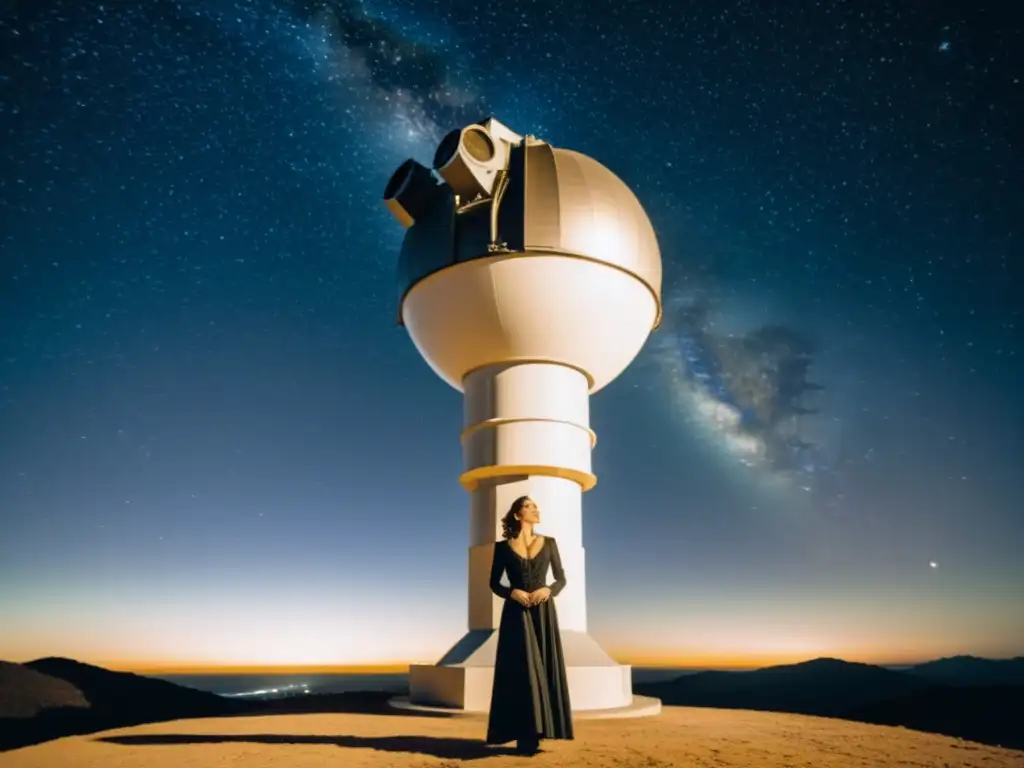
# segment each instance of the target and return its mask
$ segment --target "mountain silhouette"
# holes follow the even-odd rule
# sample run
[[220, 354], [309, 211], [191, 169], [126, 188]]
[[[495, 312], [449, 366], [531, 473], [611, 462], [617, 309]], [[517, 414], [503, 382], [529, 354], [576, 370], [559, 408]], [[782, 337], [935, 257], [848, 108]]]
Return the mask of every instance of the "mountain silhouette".
[[853, 708], [865, 706], [880, 699], [912, 694], [932, 685], [929, 681], [868, 664], [853, 663], [831, 658], [821, 658], [797, 664], [774, 666], [746, 672], [704, 672], [682, 676], [669, 681], [644, 685], [641, 693], [658, 697], [666, 704], [764, 710], [830, 716], [839, 716]]
[[[12, 704], [9, 712], [0, 711], [0, 749], [9, 749], [67, 735], [93, 732], [109, 728], [190, 717], [205, 717], [231, 714], [242, 711], [241, 703], [213, 694], [134, 674], [118, 672], [64, 658], [44, 658], [23, 665], [3, 663], [7, 671], [0, 680], [0, 701], [21, 702]], [[17, 714], [35, 701], [36, 715], [27, 717]]]
[[65, 658], [50, 657], [28, 662], [24, 667], [71, 683], [84, 694], [94, 712], [115, 714], [130, 713], [144, 722], [153, 719], [170, 719], [183, 716], [212, 716], [238, 711], [234, 701], [220, 696], [162, 680], [125, 672], [117, 672]]
[[1024, 656], [1007, 659], [995, 660], [962, 655], [932, 661], [909, 668], [907, 672], [932, 681], [954, 685], [976, 685], [991, 686], [1024, 685]]
[[68, 681], [44, 674], [23, 665], [0, 661], [0, 719], [32, 718], [47, 710], [88, 708], [90, 704], [81, 691]]
[[821, 658], [802, 663], [770, 667], [747, 672], [705, 672], [685, 675], [668, 681], [635, 685], [636, 693], [658, 697], [664, 704], [783, 712], [839, 718], [879, 724], [898, 725], [1007, 747], [1024, 748], [1024, 687], [1012, 683], [996, 685], [984, 683], [994, 669], [1014, 670], [1014, 665], [1000, 667], [1005, 662], [980, 659], [952, 664], [947, 659], [899, 671], [829, 658]]
[[387, 703], [394, 693], [380, 691], [303, 695], [267, 701], [228, 698], [158, 679], [135, 674], [115, 671], [65, 658], [45, 658], [23, 664], [0, 662], [0, 752], [69, 735], [91, 733], [112, 728], [179, 719], [213, 717], [240, 714], [275, 714], [329, 712], [352, 712], [401, 715]]

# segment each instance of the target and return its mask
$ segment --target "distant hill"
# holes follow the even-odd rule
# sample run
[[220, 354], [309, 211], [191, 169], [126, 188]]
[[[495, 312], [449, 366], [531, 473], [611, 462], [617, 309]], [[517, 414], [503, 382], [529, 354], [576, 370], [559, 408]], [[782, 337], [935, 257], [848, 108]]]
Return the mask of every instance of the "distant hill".
[[[633, 686], [638, 694], [660, 697], [662, 704], [771, 711], [825, 716], [881, 724], [897, 725], [1009, 747], [1024, 748], [1024, 687], [1011, 685], [984, 685], [978, 681], [993, 667], [969, 662], [952, 665], [946, 660], [897, 672], [872, 665], [822, 658], [796, 664], [770, 667], [748, 672], [705, 672], [682, 676], [669, 681]], [[957, 686], [943, 681], [954, 679], [971, 681]]]
[[911, 667], [905, 671], [920, 677], [936, 682], [962, 686], [967, 685], [998, 686], [1008, 685], [1015, 686], [1024, 685], [1024, 657], [995, 660], [962, 655], [940, 659]]
[[31, 718], [47, 710], [70, 708], [74, 709], [89, 708], [89, 702], [78, 688], [64, 680], [47, 675], [20, 664], [0, 661], [0, 719]]
[[880, 699], [910, 695], [932, 685], [929, 681], [879, 667], [828, 658], [821, 658], [799, 664], [776, 666], [745, 672], [703, 672], [684, 676], [668, 681], [637, 686], [637, 692], [661, 698], [664, 704], [775, 711], [830, 716], [839, 716], [853, 708], [865, 706]]
[[23, 664], [0, 662], [0, 752], [65, 736], [153, 722], [241, 714], [270, 714], [326, 712], [367, 712], [399, 716], [387, 703], [393, 694], [385, 692], [353, 692], [337, 694], [305, 695], [267, 701], [244, 701], [197, 690], [162, 680], [129, 673], [117, 672], [65, 658], [45, 658]]
[[[3, 663], [7, 671], [0, 681], [0, 701], [11, 701], [10, 711], [0, 713], [0, 749], [8, 749], [71, 734], [87, 733], [114, 727], [189, 717], [206, 717], [236, 713], [244, 709], [241, 703], [209, 693], [179, 686], [169, 682], [127, 673], [116, 672], [64, 658], [45, 658], [22, 665]], [[16, 714], [30, 707], [34, 697], [39, 697], [35, 715]], [[51, 701], [65, 702], [59, 706], [40, 706]]]
[[50, 657], [28, 662], [24, 666], [41, 673], [69, 682], [82, 692], [95, 711], [118, 716], [141, 718], [138, 722], [154, 719], [171, 719], [184, 716], [212, 716], [238, 710], [235, 702], [215, 694], [190, 688], [166, 681], [125, 672], [117, 672], [65, 658]]

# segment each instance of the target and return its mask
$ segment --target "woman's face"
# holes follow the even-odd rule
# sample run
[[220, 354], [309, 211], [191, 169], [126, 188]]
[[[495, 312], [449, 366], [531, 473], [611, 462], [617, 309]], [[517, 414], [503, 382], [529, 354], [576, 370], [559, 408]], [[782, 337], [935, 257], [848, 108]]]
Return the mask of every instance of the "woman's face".
[[524, 522], [536, 525], [540, 522], [540, 512], [538, 507], [532, 499], [526, 499], [521, 508], [517, 518]]

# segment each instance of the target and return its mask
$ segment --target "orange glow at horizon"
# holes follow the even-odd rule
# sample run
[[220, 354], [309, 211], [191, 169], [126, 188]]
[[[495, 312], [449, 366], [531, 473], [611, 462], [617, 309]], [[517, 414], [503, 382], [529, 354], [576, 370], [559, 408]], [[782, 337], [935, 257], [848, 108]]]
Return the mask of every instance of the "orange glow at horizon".
[[[55, 655], [120, 670], [157, 674], [364, 673], [404, 672], [410, 663], [435, 664], [465, 631], [464, 600], [431, 601], [434, 585], [410, 587], [397, 597], [379, 583], [335, 605], [320, 594], [298, 592], [291, 583], [258, 584], [242, 595], [228, 582], [213, 581], [183, 600], [170, 585], [159, 591], [127, 583], [80, 594], [39, 586], [0, 600], [5, 631], [0, 634], [0, 659], [22, 662]], [[750, 669], [826, 657], [879, 665], [906, 665], [962, 654], [1005, 659], [1024, 653], [1024, 614], [1010, 609], [1020, 603], [1016, 588], [1010, 583], [985, 583], [984, 600], [976, 597], [974, 584], [944, 587], [941, 600], [925, 600], [914, 590], [889, 587], [882, 602], [867, 584], [852, 582], [827, 590], [809, 584], [773, 594], [724, 591], [724, 587], [661, 598], [658, 594], [605, 594], [588, 622], [590, 635], [618, 661], [638, 667]], [[455, 586], [444, 584], [439, 588], [455, 594]]]
[[[611, 655], [621, 663], [643, 668], [737, 670], [749, 670], [771, 666], [794, 664], [822, 657], [838, 658], [850, 662], [881, 665], [912, 665], [955, 653], [936, 654], [905, 652], [901, 654], [886, 653], [843, 653], [824, 649], [819, 652], [783, 651], [726, 655], [710, 653], [681, 655], [668, 653], [634, 652], [610, 650]], [[410, 664], [435, 663], [424, 659], [355, 664], [263, 663], [256, 661], [247, 663], [229, 662], [152, 661], [89, 659], [78, 660], [112, 670], [143, 674], [242, 675], [269, 674], [405, 674]]]
[[[382, 674], [407, 672], [409, 664], [432, 664], [444, 654], [455, 632], [441, 626], [411, 642], [409, 635], [391, 634], [390, 642], [371, 642], [369, 629], [364, 633], [350, 631], [350, 639], [362, 634], [361, 642], [349, 643], [330, 654], [322, 647], [308, 649], [287, 643], [265, 655], [265, 647], [238, 648], [235, 655], [221, 651], [236, 643], [209, 644], [191, 654], [158, 653], [187, 645], [180, 642], [147, 643], [137, 635], [131, 647], [114, 648], [107, 634], [83, 632], [70, 642], [34, 633], [0, 642], [0, 659], [24, 662], [47, 656], [67, 657], [110, 669], [147, 674]], [[633, 642], [620, 631], [598, 632], [594, 634], [616, 661], [637, 667], [736, 670], [797, 663], [823, 656], [876, 665], [909, 665], [960, 654], [1002, 658], [1016, 655], [1006, 643], [979, 642], [980, 638], [954, 638], [940, 634], [904, 633], [864, 633], [857, 638], [846, 628], [788, 630], [733, 632], [721, 627], [692, 625], [686, 628], [664, 627], [651, 638], [688, 636], [686, 642]], [[148, 645], [159, 654], [132, 653]]]
[[401, 662], [361, 665], [258, 664], [200, 664], [163, 662], [145, 663], [112, 661], [106, 662], [89, 662], [116, 671], [132, 672], [141, 674], [242, 675], [273, 674], [391, 674], [408, 672], [409, 662]]
[[[149, 674], [200, 674], [220, 675], [243, 674], [405, 674], [410, 664], [435, 663], [424, 659], [401, 662], [353, 665], [265, 664], [256, 663], [246, 664], [202, 664], [163, 662], [144, 663], [113, 661], [92, 661], [86, 662], [113, 670]], [[723, 657], [719, 656], [685, 657], [666, 655], [644, 655], [611, 653], [613, 657], [621, 663], [644, 668], [702, 668], [722, 670], [745, 670], [768, 666], [795, 663], [810, 660], [813, 656], [794, 654], [765, 655], [758, 657]], [[909, 664], [926, 660], [914, 658], [904, 662]], [[846, 661], [865, 661], [847, 657]], [[890, 663], [904, 663], [898, 660]], [[868, 662], [864, 663], [889, 663], [885, 662]]]

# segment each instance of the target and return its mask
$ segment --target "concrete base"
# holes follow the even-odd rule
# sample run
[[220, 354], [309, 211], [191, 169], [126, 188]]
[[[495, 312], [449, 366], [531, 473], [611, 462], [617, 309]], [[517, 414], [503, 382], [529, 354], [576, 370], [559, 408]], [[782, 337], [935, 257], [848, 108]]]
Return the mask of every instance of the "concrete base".
[[[486, 714], [490, 708], [494, 667], [415, 665], [410, 668], [410, 699], [413, 704], [432, 707], [451, 708]], [[567, 666], [566, 670], [573, 711], [583, 711], [613, 709], [629, 706], [633, 699], [630, 667], [617, 665], [589, 667]]]
[[[444, 710], [458, 710], [468, 713], [484, 713], [489, 712], [498, 634], [496, 630], [476, 630], [468, 632], [436, 665], [411, 665], [409, 705]], [[631, 666], [618, 664], [585, 632], [562, 630], [561, 636], [570, 696], [574, 712], [625, 710], [633, 705]]]
[[[650, 697], [633, 695], [631, 703], [627, 706], [600, 710], [573, 710], [573, 720], [632, 718], [655, 716], [661, 713], [662, 706], [660, 700]], [[412, 704], [408, 696], [397, 696], [390, 699], [388, 703], [391, 707], [414, 714], [446, 715], [451, 716], [480, 716], [487, 713], [447, 707], [438, 707]]]

